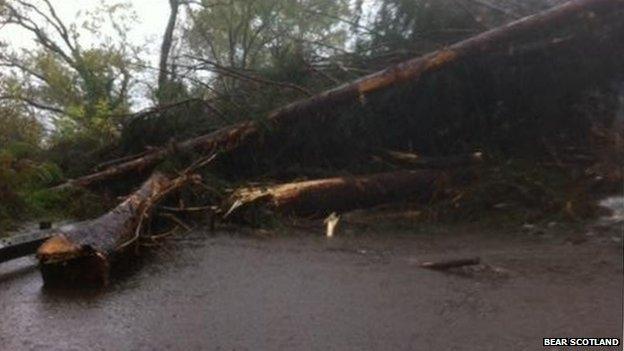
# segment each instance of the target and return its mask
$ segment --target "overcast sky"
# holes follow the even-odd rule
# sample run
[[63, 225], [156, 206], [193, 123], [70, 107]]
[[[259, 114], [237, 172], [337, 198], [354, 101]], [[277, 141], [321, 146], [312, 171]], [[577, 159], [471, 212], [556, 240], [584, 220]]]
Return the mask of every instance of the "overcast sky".
[[[159, 41], [166, 25], [170, 9], [169, 8], [168, 0], [131, 0], [127, 3], [130, 3], [138, 18], [138, 22], [132, 28], [128, 35], [130, 42], [135, 45], [141, 45], [149, 41], [148, 49], [150, 54], [150, 62], [157, 57]], [[50, 0], [59, 16], [66, 23], [81, 22], [82, 18], [76, 16], [79, 11], [83, 13], [87, 10], [91, 10], [97, 7], [101, 2], [100, 0]], [[14, 26], [6, 26], [0, 30], [0, 39], [8, 43], [14, 47], [33, 47], [33, 37], [26, 32]], [[81, 38], [81, 43], [85, 46], [89, 46], [89, 41], [98, 39], [86, 35]], [[117, 1], [106, 0], [107, 4], [117, 3]]]
[[[125, 3], [130, 3], [138, 18], [138, 22], [134, 25], [128, 35], [132, 44], [140, 45], [149, 41], [149, 49], [151, 56], [157, 56], [159, 47], [159, 40], [162, 35], [167, 22], [170, 9], [168, 0], [126, 0]], [[97, 7], [103, 1], [101, 0], [50, 0], [52, 4], [61, 18], [66, 23], [80, 22], [84, 19], [76, 16], [79, 11], [83, 13], [87, 10], [91, 10]], [[32, 47], [34, 44], [31, 36], [14, 26], [6, 26], [0, 30], [0, 40], [5, 41], [15, 47]], [[96, 40], [97, 38], [84, 37], [80, 39], [84, 46], [88, 46], [90, 40]], [[370, 12], [372, 0], [365, 0], [364, 3], [365, 12]], [[109, 0], [103, 0], [106, 4], [112, 4], [125, 1]]]
[[[150, 66], [157, 67], [160, 47], [160, 41], [167, 23], [170, 11], [169, 0], [50, 0], [60, 18], [67, 24], [75, 23], [79, 25], [86, 19], [85, 12], [96, 8], [103, 2], [107, 4], [124, 3], [129, 3], [136, 15], [137, 21], [131, 25], [131, 30], [127, 34], [128, 39], [132, 45], [140, 45], [142, 49], [142, 59], [147, 61]], [[0, 41], [5, 42], [10, 45], [11, 49], [22, 48], [32, 48], [36, 46], [33, 35], [15, 25], [11, 25], [0, 28]], [[134, 108], [141, 108], [146, 107], [148, 102], [145, 98], [146, 90], [140, 89], [134, 93]], [[93, 43], [100, 41], [102, 39], [91, 36], [89, 32], [81, 32], [80, 44], [84, 47], [88, 47]], [[370, 12], [372, 0], [364, 0], [365, 12]], [[39, 0], [33, 0], [34, 4]]]
[[[125, 3], [130, 3], [137, 17], [137, 23], [133, 23], [130, 30], [127, 34], [129, 42], [133, 45], [142, 45], [142, 59], [147, 60], [149, 65], [157, 68], [160, 42], [170, 11], [168, 0], [131, 0]], [[92, 10], [98, 7], [102, 2], [101, 0], [50, 0], [60, 18], [67, 24], [74, 23], [80, 24], [85, 20], [84, 13], [88, 10]], [[14, 25], [0, 28], [0, 40], [10, 45], [12, 49], [21, 48], [35, 48], [34, 36]], [[146, 98], [147, 91], [139, 87], [139, 90], [134, 92], [133, 103], [135, 110], [147, 107], [149, 102]], [[80, 44], [86, 47], [100, 39], [92, 37], [89, 32], [81, 32]], [[104, 0], [107, 5], [121, 2], [114, 0]]]

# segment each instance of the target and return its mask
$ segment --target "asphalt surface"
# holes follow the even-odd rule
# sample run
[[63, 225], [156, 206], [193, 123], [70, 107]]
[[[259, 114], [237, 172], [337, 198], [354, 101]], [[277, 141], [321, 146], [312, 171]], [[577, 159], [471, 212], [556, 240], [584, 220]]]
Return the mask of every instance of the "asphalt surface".
[[[105, 290], [45, 289], [32, 258], [23, 258], [0, 265], [0, 350], [542, 350], [543, 337], [622, 337], [622, 293], [623, 285], [622, 244], [615, 231], [561, 230], [554, 233], [547, 231], [450, 227], [434, 229], [365, 230], [354, 228], [329, 239], [322, 237], [322, 231], [274, 235], [237, 235], [225, 232], [211, 234], [201, 230], [164, 242], [161, 247], [142, 252], [140, 261], [128, 267]], [[426, 270], [417, 266], [421, 261], [481, 256], [482, 265], [443, 272]]]

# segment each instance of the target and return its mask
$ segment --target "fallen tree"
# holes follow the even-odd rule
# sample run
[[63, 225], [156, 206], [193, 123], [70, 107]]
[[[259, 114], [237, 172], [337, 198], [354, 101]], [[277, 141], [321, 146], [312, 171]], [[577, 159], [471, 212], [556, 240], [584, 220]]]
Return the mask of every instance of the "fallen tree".
[[[366, 101], [366, 96], [406, 82], [418, 83], [428, 74], [448, 68], [459, 62], [491, 54], [506, 53], [513, 53], [517, 45], [527, 38], [538, 36], [554, 28], [565, 26], [588, 27], [583, 25], [589, 22], [595, 23], [621, 21], [617, 14], [624, 12], [623, 0], [576, 0], [532, 16], [527, 17], [498, 28], [488, 31], [435, 52], [409, 60], [381, 71], [361, 78], [355, 81], [293, 103], [273, 111], [261, 122], [247, 121], [211, 133], [178, 143], [173, 148], [162, 148], [142, 154], [128, 161], [113, 165], [101, 171], [69, 181], [56, 188], [62, 188], [70, 186], [87, 186], [116, 176], [148, 169], [154, 166], [173, 153], [181, 151], [194, 151], [207, 154], [232, 151], [243, 143], [260, 142], [265, 126], [274, 127], [284, 127], [303, 118], [326, 115], [339, 106]], [[553, 39], [548, 41], [545, 45], [557, 45], [561, 42]], [[583, 40], [591, 40], [584, 36]]]
[[429, 197], [434, 192], [442, 189], [447, 177], [443, 172], [426, 170], [402, 171], [353, 177], [339, 177], [282, 184], [263, 187], [255, 187], [239, 189], [230, 196], [225, 203], [224, 208], [228, 209], [223, 217], [227, 217], [243, 209], [258, 206], [264, 207], [278, 213], [323, 217], [330, 213], [368, 207], [397, 200], [402, 200], [417, 197]]
[[125, 252], [136, 244], [140, 235], [143, 221], [147, 219], [157, 203], [170, 193], [199, 180], [198, 176], [185, 174], [173, 180], [160, 173], [154, 173], [139, 189], [111, 211], [94, 220], [86, 222], [66, 230], [59, 229], [52, 232], [52, 236], [39, 247], [37, 254], [44, 282], [48, 284], [59, 282], [68, 283], [79, 282], [91, 285], [107, 285], [111, 264], [120, 254]]

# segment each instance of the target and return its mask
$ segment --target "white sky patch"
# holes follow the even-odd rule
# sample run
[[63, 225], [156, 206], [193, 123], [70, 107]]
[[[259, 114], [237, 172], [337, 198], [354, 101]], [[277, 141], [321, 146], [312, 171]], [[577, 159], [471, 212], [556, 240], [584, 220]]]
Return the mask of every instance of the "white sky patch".
[[[170, 12], [169, 0], [132, 0], [128, 1], [100, 0], [50, 0], [51, 3], [59, 17], [67, 27], [74, 23], [79, 29], [84, 21], [88, 19], [87, 12], [96, 9], [103, 4], [111, 5], [119, 3], [130, 4], [131, 8], [127, 10], [120, 10], [129, 15], [129, 11], [133, 10], [136, 20], [129, 23], [130, 29], [126, 34], [129, 45], [141, 47], [140, 58], [148, 65], [154, 67], [158, 66], [160, 43]], [[0, 29], [0, 41], [8, 44], [8, 50], [19, 50], [24, 49], [29, 50], [37, 48], [34, 35], [16, 25], [6, 25]], [[133, 109], [141, 109], [150, 106], [150, 101], [147, 97], [148, 91], [145, 85], [141, 84], [131, 92]], [[79, 41], [80, 45], [85, 48], [96, 45], [106, 38], [93, 36], [89, 31], [81, 30]], [[137, 78], [142, 82], [154, 80], [154, 70], [145, 70], [144, 74]], [[106, 27], [111, 28], [108, 17], [104, 15], [104, 33], [107, 34]], [[54, 34], [53, 30], [48, 27], [48, 33]], [[40, 8], [43, 12], [48, 13], [47, 8]], [[43, 25], [38, 19], [36, 24]]]
[[[86, 13], [97, 8], [103, 3], [109, 5], [120, 3], [130, 4], [136, 16], [136, 23], [130, 23], [130, 30], [126, 33], [129, 44], [141, 47], [140, 58], [149, 66], [156, 68], [158, 63], [161, 39], [167, 23], [170, 12], [169, 0], [49, 0], [62, 21], [68, 26], [73, 23], [79, 27], [87, 18]], [[7, 25], [0, 28], [0, 41], [8, 44], [9, 50], [30, 49], [35, 49], [37, 45], [32, 34], [16, 25]], [[150, 101], [146, 98], [147, 92], [145, 83], [151, 84], [155, 82], [156, 70], [147, 68], [137, 79], [142, 82], [141, 86], [132, 93], [133, 107], [137, 109], [148, 107]], [[94, 37], [89, 31], [81, 31], [79, 41], [81, 46], [87, 48], [105, 39], [101, 37]], [[374, 0], [364, 0], [362, 24], [370, 24], [370, 18], [373, 7]], [[179, 21], [184, 19], [184, 11], [181, 11]], [[48, 13], [47, 8], [41, 7], [42, 12]], [[49, 27], [51, 35], [54, 32]]]
[[[150, 42], [152, 44], [159, 39], [163, 32], [167, 22], [170, 10], [168, 0], [131, 0], [126, 2], [132, 5], [132, 10], [136, 11], [137, 19], [137, 23], [133, 24], [131, 30], [127, 33], [129, 41], [135, 45], [141, 45]], [[83, 16], [88, 11], [98, 7], [102, 2], [99, 0], [51, 0], [51, 4], [54, 6], [55, 10], [63, 22], [67, 24], [76, 23], [80, 23], [84, 20]], [[14, 48], [34, 48], [35, 46], [32, 35], [14, 25], [9, 25], [4, 27], [0, 31], [0, 39], [6, 42]], [[86, 31], [81, 39], [81, 43], [84, 47], [97, 42], [98, 38], [90, 37]], [[106, 4], [118, 3], [116, 1], [105, 1]]]

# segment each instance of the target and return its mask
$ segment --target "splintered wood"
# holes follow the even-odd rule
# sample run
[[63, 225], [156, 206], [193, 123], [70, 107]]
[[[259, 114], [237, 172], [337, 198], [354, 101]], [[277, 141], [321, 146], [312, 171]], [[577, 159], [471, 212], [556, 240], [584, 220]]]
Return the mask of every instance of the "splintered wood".
[[360, 176], [350, 177], [339, 177], [313, 180], [275, 185], [271, 186], [246, 188], [236, 191], [226, 202], [227, 216], [251, 205], [260, 205], [279, 213], [323, 217], [333, 212], [338, 212], [367, 207], [398, 200], [405, 200], [416, 197], [429, 197], [436, 191], [442, 189], [448, 177], [441, 171], [418, 170], [416, 171], [402, 171]]

